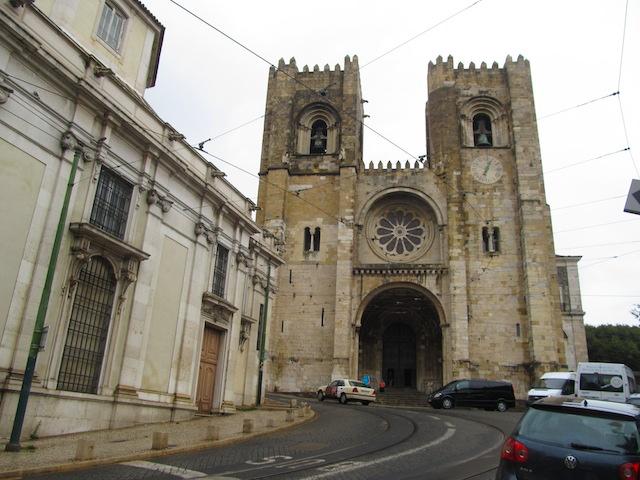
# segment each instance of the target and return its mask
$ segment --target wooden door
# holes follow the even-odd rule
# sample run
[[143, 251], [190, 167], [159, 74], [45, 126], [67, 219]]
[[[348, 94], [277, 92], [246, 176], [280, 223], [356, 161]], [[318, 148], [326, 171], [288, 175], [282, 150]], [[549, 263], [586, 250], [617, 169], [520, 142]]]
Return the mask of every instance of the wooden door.
[[209, 413], [212, 409], [216, 374], [218, 359], [220, 340], [220, 332], [208, 326], [205, 326], [202, 346], [198, 380], [197, 395], [197, 405], [199, 411]]

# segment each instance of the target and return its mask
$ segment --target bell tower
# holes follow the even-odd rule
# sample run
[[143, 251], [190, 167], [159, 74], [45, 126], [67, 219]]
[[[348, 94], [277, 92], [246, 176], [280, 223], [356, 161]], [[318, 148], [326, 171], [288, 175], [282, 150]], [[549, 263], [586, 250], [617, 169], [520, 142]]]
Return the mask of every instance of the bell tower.
[[294, 58], [287, 64], [282, 60], [269, 73], [261, 161], [257, 221], [282, 242], [286, 267], [279, 270], [279, 290], [272, 317], [274, 321], [268, 328], [269, 339], [268, 390], [301, 391], [315, 388], [319, 378], [348, 376], [351, 327], [348, 323], [351, 294], [351, 280], [354, 226], [354, 207], [357, 178], [362, 168], [363, 109], [357, 56], [346, 56], [343, 68], [339, 65], [298, 69]]
[[447, 184], [448, 236], [448, 258], [451, 286], [451, 330], [455, 339], [453, 376], [510, 377], [524, 390], [531, 377], [548, 370], [566, 367], [566, 362], [550, 211], [546, 201], [529, 62], [520, 55], [515, 62], [509, 56], [501, 69], [497, 63], [454, 67], [452, 57], [429, 64], [427, 118], [427, 138], [430, 160]]

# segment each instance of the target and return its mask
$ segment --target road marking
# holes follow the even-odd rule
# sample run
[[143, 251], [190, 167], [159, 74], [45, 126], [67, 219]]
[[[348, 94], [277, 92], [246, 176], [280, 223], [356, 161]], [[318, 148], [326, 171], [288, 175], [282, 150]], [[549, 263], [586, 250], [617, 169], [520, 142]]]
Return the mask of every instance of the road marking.
[[450, 422], [445, 422], [445, 425], [449, 428], [455, 428], [455, 426]]
[[206, 477], [208, 474], [179, 467], [163, 464], [144, 461], [132, 461], [120, 463], [124, 465], [140, 468], [151, 470], [162, 473], [173, 475], [185, 479], [199, 478]]
[[260, 461], [255, 461], [249, 460], [245, 462], [246, 464], [253, 465], [265, 465], [273, 463], [280, 459], [285, 460], [291, 460], [293, 457], [288, 456], [284, 455], [277, 455], [275, 456], [265, 457]]
[[[291, 463], [296, 462], [300, 460], [307, 459], [313, 459], [318, 458], [324, 456], [328, 456], [337, 453], [357, 448], [366, 445], [366, 443], [362, 443], [346, 447], [310, 456], [304, 457], [303, 459], [288, 461], [278, 464], [285, 466]], [[238, 470], [226, 471], [219, 474], [220, 476], [233, 475], [253, 471], [264, 469], [272, 468], [275, 466], [272, 464], [263, 464], [265, 465], [257, 466], [254, 468], [249, 468]]]
[[283, 464], [277, 465], [274, 468], [282, 469], [283, 468], [293, 469], [301, 467], [310, 467], [313, 465], [317, 465], [326, 462], [326, 460], [319, 458], [315, 459], [309, 458], [304, 458], [299, 460], [291, 462], [287, 462], [287, 464]]
[[348, 465], [340, 469], [329, 472], [314, 475], [310, 477], [304, 477], [310, 479], [319, 479], [331, 476], [337, 473], [344, 473], [359, 469], [364, 467], [368, 467], [389, 461], [396, 460], [402, 457], [414, 454], [439, 444], [449, 439], [455, 434], [456, 430], [452, 428], [448, 428], [446, 432], [440, 437], [428, 443], [418, 447], [395, 454], [369, 461], [365, 463]]

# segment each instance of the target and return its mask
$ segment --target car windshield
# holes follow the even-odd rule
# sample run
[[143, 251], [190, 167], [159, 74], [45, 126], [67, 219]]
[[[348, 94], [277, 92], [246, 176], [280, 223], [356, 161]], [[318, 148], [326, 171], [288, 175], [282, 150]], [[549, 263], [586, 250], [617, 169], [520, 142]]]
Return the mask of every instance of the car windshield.
[[357, 387], [361, 387], [370, 388], [369, 386], [362, 382], [353, 380], [349, 380], [349, 384], [352, 386]]
[[540, 378], [535, 384], [533, 388], [538, 389], [562, 389], [564, 385], [567, 380], [566, 379], [550, 378]]
[[584, 414], [584, 412], [571, 412], [550, 410], [537, 408], [530, 408], [523, 418], [517, 432], [520, 437], [560, 445], [564, 447], [598, 451], [604, 451], [625, 454], [639, 454], [640, 437], [636, 423], [633, 419], [621, 416]]

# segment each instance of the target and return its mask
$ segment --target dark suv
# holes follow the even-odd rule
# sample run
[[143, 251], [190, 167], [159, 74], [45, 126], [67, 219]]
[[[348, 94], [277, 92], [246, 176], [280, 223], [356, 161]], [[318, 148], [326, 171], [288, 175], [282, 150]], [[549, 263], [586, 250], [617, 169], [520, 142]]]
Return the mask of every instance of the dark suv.
[[640, 434], [638, 430], [640, 419], [640, 409], [632, 405], [566, 396], [562, 397], [548, 397], [531, 405], [510, 437], [506, 440], [501, 453], [501, 459], [495, 480], [518, 480], [579, 479], [600, 480], [623, 479], [638, 480], [640, 469]]
[[484, 408], [488, 410], [497, 410], [502, 412], [515, 406], [515, 398], [512, 384], [508, 382], [479, 379], [473, 379], [469, 380], [455, 380], [428, 395], [428, 400], [432, 407], [449, 409], [458, 406]]

